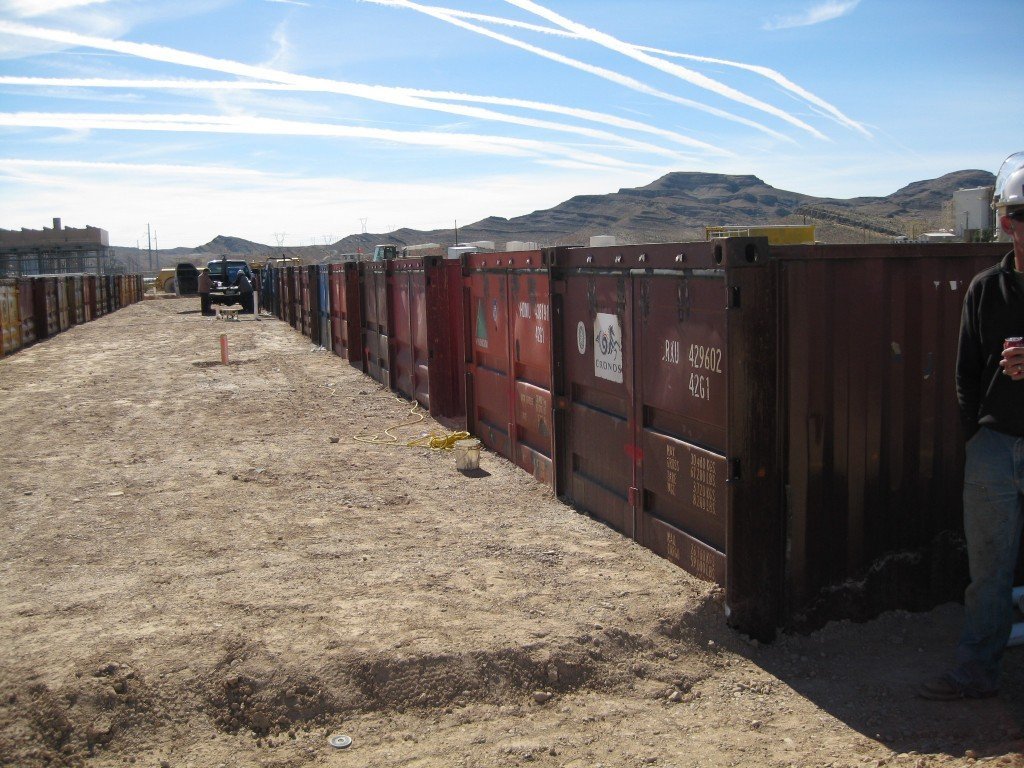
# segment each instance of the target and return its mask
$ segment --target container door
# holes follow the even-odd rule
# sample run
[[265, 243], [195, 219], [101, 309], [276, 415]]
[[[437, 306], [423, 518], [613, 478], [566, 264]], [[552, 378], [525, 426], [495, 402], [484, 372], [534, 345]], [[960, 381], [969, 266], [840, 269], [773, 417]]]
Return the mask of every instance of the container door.
[[[552, 369], [552, 344], [550, 298], [550, 280], [547, 270], [517, 270], [510, 273], [508, 282], [511, 313], [512, 373], [514, 424], [515, 463], [530, 472], [538, 480], [547, 485], [553, 485], [553, 406], [551, 389]], [[541, 253], [534, 252], [539, 263]]]
[[728, 473], [726, 457], [728, 355], [726, 351], [726, 286], [724, 270], [690, 269], [678, 272], [634, 277], [639, 298], [635, 320], [637, 388], [636, 413], [640, 466], [637, 539], [647, 547], [701, 577], [724, 585], [726, 556], [726, 481]]
[[375, 380], [387, 387], [391, 386], [391, 368], [389, 343], [387, 281], [390, 270], [390, 262], [368, 262], [360, 265], [363, 279], [362, 335], [364, 354], [365, 370]]
[[332, 349], [331, 332], [331, 300], [329, 276], [329, 270], [327, 265], [320, 265], [318, 279], [319, 303], [320, 345], [328, 349]]
[[466, 280], [468, 290], [467, 323], [467, 418], [469, 430], [480, 438], [486, 447], [509, 459], [513, 459], [512, 440], [513, 423], [510, 378], [510, 352], [507, 285], [506, 272], [471, 267]]
[[633, 407], [632, 328], [629, 322], [632, 310], [632, 286], [626, 271], [603, 271], [586, 267], [573, 267], [564, 272], [558, 290], [558, 315], [564, 347], [561, 354], [560, 412], [561, 432], [558, 485], [560, 492], [576, 506], [632, 537], [635, 526], [632, 503], [636, 450], [634, 445], [632, 419]]

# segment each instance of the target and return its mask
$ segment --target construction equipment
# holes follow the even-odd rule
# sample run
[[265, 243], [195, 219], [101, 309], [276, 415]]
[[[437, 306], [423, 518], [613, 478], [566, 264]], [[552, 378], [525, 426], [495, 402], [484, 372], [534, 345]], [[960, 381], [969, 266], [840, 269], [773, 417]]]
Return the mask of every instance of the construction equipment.
[[156, 292], [172, 293], [176, 293], [176, 268], [161, 268], [154, 281], [154, 287]]

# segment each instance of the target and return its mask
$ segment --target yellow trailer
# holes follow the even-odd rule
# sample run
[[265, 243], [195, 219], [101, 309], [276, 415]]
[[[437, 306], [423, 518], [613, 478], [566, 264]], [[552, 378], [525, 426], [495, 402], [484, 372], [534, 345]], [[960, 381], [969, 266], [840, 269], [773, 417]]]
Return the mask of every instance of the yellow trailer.
[[811, 225], [765, 225], [761, 226], [726, 225], [722, 226], [705, 226], [705, 237], [708, 241], [722, 238], [738, 236], [749, 237], [766, 237], [771, 245], [811, 244], [815, 243], [815, 227]]

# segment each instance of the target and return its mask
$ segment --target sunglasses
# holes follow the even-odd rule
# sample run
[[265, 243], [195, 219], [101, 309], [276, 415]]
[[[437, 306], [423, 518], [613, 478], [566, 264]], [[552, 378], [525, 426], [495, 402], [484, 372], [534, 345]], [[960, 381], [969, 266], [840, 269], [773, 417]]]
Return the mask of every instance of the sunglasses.
[[1024, 222], [1024, 208], [1004, 214], [1009, 218], [1015, 221], [1020, 222]]

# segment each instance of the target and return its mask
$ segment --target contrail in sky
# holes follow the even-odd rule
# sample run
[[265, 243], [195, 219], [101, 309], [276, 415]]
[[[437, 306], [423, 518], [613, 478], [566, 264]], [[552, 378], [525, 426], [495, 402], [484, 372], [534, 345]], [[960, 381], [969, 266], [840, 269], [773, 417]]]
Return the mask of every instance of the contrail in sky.
[[[13, 76], [0, 76], [0, 85], [41, 87], [84, 88], [161, 89], [203, 91], [257, 91], [324, 92], [325, 89], [307, 85], [253, 81], [225, 81], [184, 79], [156, 80], [101, 78], [48, 78]], [[610, 141], [646, 152], [679, 159], [681, 154], [674, 150], [624, 137], [607, 131], [525, 118], [509, 116], [508, 122], [522, 125], [572, 133], [606, 141]], [[430, 92], [431, 97], [494, 103], [536, 108], [564, 114], [566, 110], [555, 105], [547, 105], [492, 97], [482, 97], [452, 93]], [[731, 156], [730, 152], [693, 139], [693, 147], [715, 154]], [[400, 96], [423, 96], [422, 92], [417, 92], [413, 89], [393, 88], [394, 92]], [[606, 117], [598, 113], [587, 113], [583, 110], [574, 110], [588, 119], [599, 122]], [[644, 124], [623, 120], [621, 127], [637, 129]], [[461, 109], [455, 114], [469, 114]], [[670, 138], [676, 135], [666, 131]]]
[[[597, 66], [538, 47], [462, 20], [442, 11], [405, 0], [362, 0], [376, 4], [413, 10], [487, 37], [597, 76], [636, 91], [714, 115], [718, 117], [745, 125], [787, 142], [793, 143], [792, 139], [760, 123], [708, 105], [659, 90], [633, 78], [603, 67]], [[789, 123], [794, 121], [818, 137], [827, 138], [815, 129], [788, 115]]]
[[598, 154], [578, 151], [545, 142], [479, 134], [399, 131], [243, 116], [161, 114], [35, 113], [0, 113], [0, 126], [19, 127], [43, 127], [64, 129], [141, 130], [180, 132], [194, 132], [360, 138], [491, 154], [519, 156], [544, 156], [558, 154], [576, 163], [594, 167], [636, 167], [629, 163]]
[[504, 0], [510, 5], [535, 14], [594, 43], [641, 62], [726, 98], [772, 115], [810, 133], [818, 139], [828, 139], [821, 132], [783, 110], [692, 70], [650, 55], [633, 46], [605, 33], [575, 22], [530, 0]]
[[[858, 131], [869, 138], [873, 136], [865, 126], [842, 113], [838, 108], [792, 81], [776, 70], [765, 66], [744, 63], [730, 60], [671, 51], [649, 46], [629, 44], [639, 51], [670, 57], [742, 69], [760, 75], [822, 110], [841, 124]], [[569, 30], [521, 21], [513, 19], [447, 8], [434, 7], [434, 9], [459, 18], [469, 19], [571, 39], [586, 39], [582, 36]]]
[[[304, 88], [313, 91], [343, 94], [394, 105], [442, 112], [467, 117], [575, 133], [637, 146], [642, 144], [603, 131], [596, 135], [589, 129], [510, 115], [491, 110], [432, 101], [431, 98], [451, 98], [455, 100], [512, 104], [515, 100], [504, 102], [495, 97], [476, 97], [466, 94], [452, 94], [440, 95], [436, 92], [368, 85], [304, 76], [270, 68], [215, 58], [163, 46], [106, 39], [64, 31], [19, 24], [0, 20], [0, 32], [123, 53], [141, 58], [209, 70]], [[694, 149], [721, 155], [733, 154], [723, 149], [678, 133], [654, 128], [638, 122], [618, 119], [618, 126], [657, 134]], [[542, 111], [573, 114], [584, 119], [603, 121], [606, 116], [584, 110], [572, 110], [536, 102], [519, 102], [514, 105]], [[645, 150], [665, 154], [665, 150], [648, 145], [642, 145]]]

